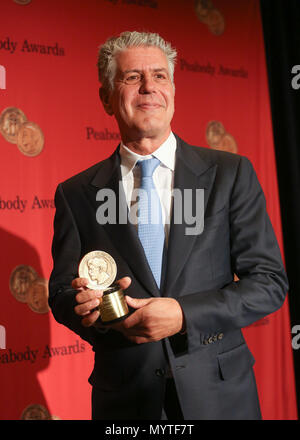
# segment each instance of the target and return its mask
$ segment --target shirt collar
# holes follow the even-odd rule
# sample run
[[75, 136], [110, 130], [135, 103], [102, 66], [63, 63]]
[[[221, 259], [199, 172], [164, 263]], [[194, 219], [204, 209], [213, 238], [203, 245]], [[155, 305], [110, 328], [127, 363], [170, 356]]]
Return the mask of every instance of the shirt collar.
[[121, 164], [122, 175], [125, 176], [135, 167], [137, 161], [142, 160], [148, 159], [152, 157], [155, 157], [160, 160], [162, 164], [173, 171], [174, 171], [175, 167], [175, 155], [177, 142], [175, 137], [172, 131], [169, 136], [165, 142], [157, 149], [150, 155], [140, 155], [132, 151], [121, 142], [120, 148]]

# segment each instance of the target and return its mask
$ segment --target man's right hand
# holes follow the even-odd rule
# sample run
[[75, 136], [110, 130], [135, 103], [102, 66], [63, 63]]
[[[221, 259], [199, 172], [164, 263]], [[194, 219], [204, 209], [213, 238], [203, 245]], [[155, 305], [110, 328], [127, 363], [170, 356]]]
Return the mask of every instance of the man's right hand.
[[[72, 281], [72, 288], [79, 290], [75, 298], [78, 304], [75, 306], [74, 310], [76, 314], [82, 317], [82, 325], [86, 327], [91, 327], [98, 319], [101, 313], [97, 310], [93, 310], [100, 304], [103, 294], [103, 290], [92, 290], [87, 287], [89, 281], [85, 278], [77, 278]], [[131, 281], [130, 277], [125, 277], [117, 281], [122, 289], [126, 289], [130, 285]]]
[[79, 290], [75, 298], [78, 304], [74, 309], [76, 314], [82, 317], [82, 326], [88, 327], [92, 325], [96, 322], [100, 315], [99, 311], [94, 309], [100, 304], [100, 300], [103, 295], [103, 290], [92, 290], [87, 287], [89, 281], [85, 278], [77, 278], [72, 281], [72, 288]]

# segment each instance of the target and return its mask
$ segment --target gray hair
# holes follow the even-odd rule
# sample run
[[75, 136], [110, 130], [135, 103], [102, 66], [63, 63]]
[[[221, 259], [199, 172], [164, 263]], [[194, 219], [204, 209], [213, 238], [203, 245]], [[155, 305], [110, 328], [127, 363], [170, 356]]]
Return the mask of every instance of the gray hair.
[[177, 54], [176, 49], [172, 47], [170, 43], [166, 42], [159, 34], [155, 33], [131, 31], [122, 32], [119, 37], [110, 37], [99, 49], [97, 67], [98, 65], [98, 73], [99, 79], [105, 89], [113, 90], [113, 84], [116, 71], [116, 63], [115, 58], [118, 53], [130, 47], [151, 46], [160, 48], [166, 56], [172, 83], [174, 83], [174, 74], [176, 58]]

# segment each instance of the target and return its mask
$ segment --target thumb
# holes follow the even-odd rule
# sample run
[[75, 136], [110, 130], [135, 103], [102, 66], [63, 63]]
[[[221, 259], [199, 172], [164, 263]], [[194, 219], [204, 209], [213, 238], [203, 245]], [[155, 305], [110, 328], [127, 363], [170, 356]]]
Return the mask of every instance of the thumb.
[[143, 307], [147, 305], [151, 300], [151, 298], [143, 298], [141, 299], [137, 298], [133, 298], [127, 295], [125, 297], [128, 305], [133, 308], [138, 309]]

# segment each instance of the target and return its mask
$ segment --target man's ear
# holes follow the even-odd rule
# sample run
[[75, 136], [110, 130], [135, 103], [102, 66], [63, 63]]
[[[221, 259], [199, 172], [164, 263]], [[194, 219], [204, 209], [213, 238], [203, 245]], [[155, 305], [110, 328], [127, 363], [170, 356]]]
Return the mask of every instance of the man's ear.
[[109, 115], [113, 115], [113, 110], [110, 101], [110, 94], [106, 88], [100, 87], [99, 90], [99, 96], [105, 110]]

